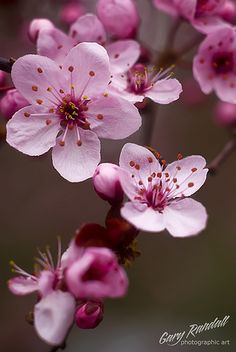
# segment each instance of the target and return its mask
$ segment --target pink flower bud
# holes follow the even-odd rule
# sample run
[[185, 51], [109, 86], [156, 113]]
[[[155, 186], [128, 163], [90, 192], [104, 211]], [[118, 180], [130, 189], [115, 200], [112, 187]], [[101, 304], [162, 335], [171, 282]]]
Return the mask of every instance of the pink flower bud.
[[66, 4], [61, 8], [60, 16], [60, 20], [64, 23], [68, 25], [72, 24], [73, 23], [80, 17], [86, 13], [86, 11], [84, 7], [80, 4], [76, 2], [73, 1]]
[[235, 20], [236, 16], [236, 5], [233, 1], [229, 0], [227, 1], [226, 1], [223, 7], [220, 12], [220, 15], [225, 21], [232, 22]]
[[98, 166], [93, 177], [93, 182], [94, 188], [98, 195], [103, 199], [111, 203], [111, 204], [118, 203], [122, 202], [123, 198], [123, 191], [120, 184], [119, 179], [118, 173], [120, 168], [116, 165], [109, 163], [103, 163]]
[[54, 28], [54, 27], [53, 23], [50, 20], [46, 19], [35, 19], [33, 20], [32, 20], [29, 26], [28, 33], [29, 39], [34, 43], [36, 43], [38, 37], [39, 31], [47, 29], [45, 30], [49, 30]]
[[103, 304], [100, 302], [96, 302], [88, 301], [80, 306], [77, 310], [75, 316], [75, 321], [78, 327], [82, 329], [91, 329], [96, 328], [103, 319]]
[[6, 73], [4, 71], [0, 71], [0, 87], [4, 86], [6, 81]]
[[121, 38], [129, 38], [135, 36], [139, 23], [139, 17], [137, 9], [133, 0], [99, 0], [97, 4], [97, 9], [98, 15], [103, 24], [108, 32], [109, 32], [116, 37]]
[[236, 104], [233, 104], [219, 101], [216, 107], [214, 117], [215, 121], [222, 126], [227, 127], [232, 127], [236, 126]]
[[10, 89], [12, 90], [8, 90], [7, 92], [0, 101], [0, 111], [3, 116], [7, 119], [10, 119], [13, 115], [15, 112], [28, 105], [30, 105], [29, 104], [25, 98], [15, 89]]

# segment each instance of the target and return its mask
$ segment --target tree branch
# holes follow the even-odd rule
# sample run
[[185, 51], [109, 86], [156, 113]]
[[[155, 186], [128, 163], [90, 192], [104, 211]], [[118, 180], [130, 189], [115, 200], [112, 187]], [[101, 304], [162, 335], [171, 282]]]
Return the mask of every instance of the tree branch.
[[12, 67], [15, 61], [13, 58], [8, 59], [0, 57], [0, 70], [5, 71], [3, 72], [11, 73]]
[[211, 175], [215, 175], [218, 171], [220, 167], [236, 149], [236, 136], [234, 136], [231, 140], [227, 142], [221, 151], [208, 165], [209, 172]]

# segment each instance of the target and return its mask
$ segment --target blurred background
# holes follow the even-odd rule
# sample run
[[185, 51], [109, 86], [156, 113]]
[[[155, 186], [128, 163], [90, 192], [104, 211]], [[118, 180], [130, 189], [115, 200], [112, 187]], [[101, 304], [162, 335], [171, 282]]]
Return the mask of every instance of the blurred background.
[[[236, 219], [235, 207], [236, 169], [236, 158], [233, 154], [222, 167], [216, 176], [209, 176], [207, 182], [195, 197], [205, 205], [209, 214], [208, 228], [197, 237], [183, 239], [174, 239], [167, 232], [155, 234], [142, 233], [139, 238], [139, 244], [142, 254], [128, 271], [130, 279], [130, 287], [128, 296], [121, 300], [106, 301], [105, 319], [97, 329], [90, 331], [74, 329], [68, 341], [67, 351], [100, 352], [158, 352], [175, 350], [196, 351], [235, 351], [235, 328], [236, 298], [235, 271]], [[50, 350], [36, 335], [32, 328], [25, 321], [25, 315], [33, 308], [34, 296], [16, 297], [7, 290], [6, 282], [11, 275], [9, 262], [12, 258], [22, 267], [30, 271], [32, 267], [37, 247], [43, 248], [48, 244], [56, 254], [56, 236], [61, 236], [64, 249], [78, 227], [85, 222], [103, 223], [108, 207], [95, 193], [90, 179], [83, 183], [73, 184], [66, 181], [53, 169], [51, 162], [51, 153], [37, 158], [28, 157], [1, 142], [0, 147], [1, 221], [0, 252], [0, 319], [1, 323], [0, 350], [6, 352], [46, 352]], [[176, 155], [180, 152], [185, 156], [193, 154], [201, 154], [209, 161], [214, 158], [228, 140], [228, 132], [214, 123], [212, 116], [216, 100], [214, 96], [204, 97], [197, 90], [191, 95], [197, 99], [191, 99], [188, 95], [192, 75], [191, 70], [176, 70], [176, 74], [186, 91], [178, 102], [159, 107], [149, 116], [143, 112], [143, 129], [127, 140], [141, 144], [145, 144], [145, 132], [149, 118], [154, 119], [154, 127], [148, 144], [157, 149], [169, 161], [176, 159]], [[62, 29], [67, 30], [66, 26], [60, 19], [60, 10], [63, 2], [58, 0], [0, 0], [0, 56], [16, 58], [27, 53], [35, 53], [35, 48], [27, 39], [27, 26], [30, 20], [36, 17], [45, 17], [50, 19]], [[201, 340], [231, 340], [231, 345], [227, 347], [199, 347], [185, 346], [168, 347], [159, 344], [159, 338], [165, 331], [172, 333], [186, 330], [189, 324], [210, 322], [217, 317], [222, 318], [226, 315], [232, 316], [225, 328], [203, 333], [197, 337]], [[142, 19], [140, 34], [141, 41], [151, 49], [161, 51], [171, 19], [156, 10], [148, 0], [137, 1]], [[121, 147], [126, 141], [103, 141], [103, 161], [117, 162]], [[185, 25], [177, 38], [177, 46], [191, 35], [191, 29]], [[95, 11], [94, 0], [80, 1], [90, 11]]]

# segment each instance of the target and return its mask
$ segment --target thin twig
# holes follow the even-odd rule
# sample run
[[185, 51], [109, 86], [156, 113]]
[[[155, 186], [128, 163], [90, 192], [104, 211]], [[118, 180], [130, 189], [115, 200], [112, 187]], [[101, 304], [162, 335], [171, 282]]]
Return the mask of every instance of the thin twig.
[[13, 64], [16, 61], [12, 58], [8, 59], [0, 57], [0, 70], [5, 71], [3, 72], [11, 73], [12, 68]]
[[227, 142], [221, 151], [208, 165], [209, 172], [211, 175], [215, 175], [218, 171], [220, 167], [229, 157], [235, 150], [236, 152], [236, 136], [234, 136], [231, 140]]

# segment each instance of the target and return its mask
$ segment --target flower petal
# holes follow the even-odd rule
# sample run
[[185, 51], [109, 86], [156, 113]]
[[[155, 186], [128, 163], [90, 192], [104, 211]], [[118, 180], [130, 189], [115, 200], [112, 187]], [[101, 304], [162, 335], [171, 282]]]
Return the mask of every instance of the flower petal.
[[73, 322], [75, 310], [75, 301], [72, 295], [67, 292], [63, 292], [58, 290], [59, 291], [54, 291], [41, 300], [35, 305], [34, 314], [34, 322], [35, 328], [40, 338], [44, 340], [47, 343], [53, 346], [58, 346], [63, 343], [69, 329]]
[[159, 232], [164, 230], [165, 229], [164, 220], [163, 214], [155, 210], [150, 207], [146, 207], [146, 209], [141, 211], [136, 208], [132, 202], [127, 202], [121, 209], [121, 213], [122, 217], [128, 221], [130, 223], [137, 228], [141, 230], [153, 232]]
[[117, 41], [113, 43], [106, 46], [106, 49], [108, 53], [110, 59], [111, 69], [112, 74], [122, 73], [127, 71], [135, 64], [138, 59], [140, 55], [141, 51], [139, 43], [134, 40], [123, 40], [121, 41]]
[[161, 104], [168, 104], [179, 99], [179, 97], [182, 91], [182, 86], [178, 80], [176, 79], [165, 79], [158, 81], [154, 84], [152, 88], [145, 93], [145, 96], [151, 99], [155, 102]]
[[66, 56], [70, 50], [74, 45], [74, 42], [72, 38], [71, 38], [61, 31], [54, 27], [54, 28], [39, 31], [37, 42], [37, 52], [39, 55], [46, 56], [59, 63], [63, 63]]
[[76, 131], [76, 127], [72, 130], [68, 130], [65, 141], [65, 145], [63, 146], [60, 145], [60, 136], [57, 140], [57, 145], [53, 148], [52, 155], [53, 165], [55, 169], [59, 172], [61, 176], [71, 182], [79, 182], [91, 177], [92, 177], [98, 164], [100, 160], [100, 142], [97, 136], [94, 132], [78, 128], [79, 133], [82, 144], [78, 146], [78, 137]]
[[106, 33], [102, 23], [101, 22], [96, 15], [90, 13], [80, 17], [77, 21], [73, 23], [70, 29], [69, 35], [73, 38], [74, 41], [78, 43], [85, 42], [96, 42], [102, 45], [106, 42]]
[[63, 65], [63, 70], [64, 74], [68, 77], [68, 86], [67, 90], [71, 90], [71, 85], [73, 85], [73, 89], [76, 97], [87, 97], [87, 99], [93, 96], [104, 93], [104, 91], [108, 88], [108, 84], [110, 79], [109, 60], [108, 54], [104, 48], [100, 45], [96, 43], [80, 43], [71, 50], [67, 56]]
[[31, 103], [35, 105], [39, 105], [44, 106], [51, 107], [58, 104], [61, 99], [60, 92], [59, 94], [60, 89], [64, 90], [66, 86], [66, 81], [63, 75], [61, 70], [57, 64], [49, 58], [44, 56], [34, 55], [27, 55], [18, 59], [14, 64], [12, 68], [12, 76], [13, 82], [15, 86], [24, 97]]
[[172, 203], [164, 209], [163, 215], [164, 215], [165, 226], [172, 236], [177, 237], [185, 237], [189, 236], [196, 235], [200, 232], [206, 228], [207, 215], [205, 207], [200, 203], [190, 198], [186, 198]]
[[91, 125], [91, 129], [100, 137], [104, 138], [119, 139], [125, 138], [129, 136], [139, 129], [141, 125], [141, 117], [137, 108], [131, 103], [120, 97], [113, 96], [109, 94], [109, 95], [105, 97], [103, 96], [99, 97], [93, 101], [89, 104], [88, 121]]
[[17, 111], [7, 124], [7, 136], [6, 140], [11, 146], [24, 153], [33, 156], [37, 156], [42, 154], [48, 151], [52, 147], [56, 144], [56, 137], [59, 131], [60, 127], [60, 122], [55, 114], [53, 115], [46, 112], [41, 108], [33, 106], [29, 106]]
[[21, 276], [10, 279], [8, 282], [8, 287], [11, 292], [16, 295], [26, 295], [34, 292], [38, 290], [38, 282], [29, 277], [28, 278]]

